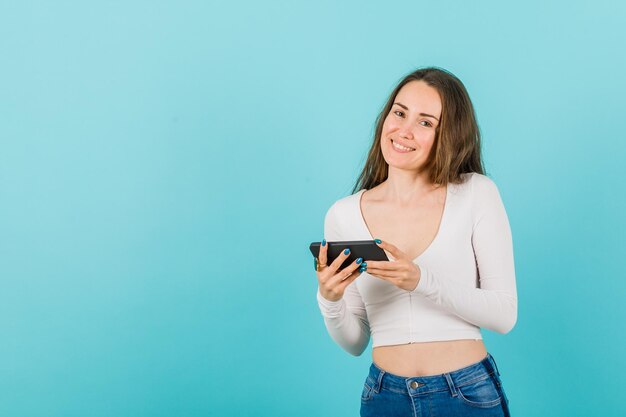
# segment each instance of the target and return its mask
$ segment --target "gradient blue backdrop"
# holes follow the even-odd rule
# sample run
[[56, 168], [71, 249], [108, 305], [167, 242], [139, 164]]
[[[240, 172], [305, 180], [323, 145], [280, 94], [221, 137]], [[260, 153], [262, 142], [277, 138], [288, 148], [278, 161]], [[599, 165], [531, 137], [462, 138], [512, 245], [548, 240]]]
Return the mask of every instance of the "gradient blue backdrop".
[[418, 66], [435, 65], [449, 69], [463, 80], [474, 102], [484, 138], [484, 161], [506, 204], [514, 236], [520, 315], [515, 330], [504, 336], [484, 330], [485, 343], [498, 362], [514, 416], [623, 416], [626, 410], [623, 400], [625, 360], [624, 192], [626, 58], [624, 52], [626, 8], [614, 1], [436, 2], [307, 2], [1, 1], [0, 14], [0, 416], [356, 416], [372, 346], [359, 358], [344, 352], [328, 337], [315, 298], [317, 285], [307, 244], [322, 237], [324, 215], [331, 202], [350, 193], [369, 147], [376, 115], [397, 80]]

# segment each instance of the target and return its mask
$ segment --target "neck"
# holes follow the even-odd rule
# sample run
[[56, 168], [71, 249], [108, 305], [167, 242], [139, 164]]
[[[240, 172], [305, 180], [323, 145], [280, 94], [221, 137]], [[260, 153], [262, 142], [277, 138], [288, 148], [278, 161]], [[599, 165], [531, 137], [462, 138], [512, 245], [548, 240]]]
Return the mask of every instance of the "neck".
[[413, 203], [417, 203], [434, 190], [438, 188], [435, 184], [431, 183], [426, 172], [419, 173], [415, 171], [399, 169], [390, 166], [388, 172], [388, 176], [380, 190], [383, 192], [385, 200], [398, 203], [404, 205], [409, 205]]

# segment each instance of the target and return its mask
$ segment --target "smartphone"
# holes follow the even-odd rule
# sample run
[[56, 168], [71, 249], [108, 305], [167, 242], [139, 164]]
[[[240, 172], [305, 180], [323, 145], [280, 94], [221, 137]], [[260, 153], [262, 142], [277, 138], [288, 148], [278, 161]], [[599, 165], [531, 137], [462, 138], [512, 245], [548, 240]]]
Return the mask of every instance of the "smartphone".
[[[356, 241], [342, 241], [326, 242], [327, 247], [327, 265], [331, 264], [346, 248], [350, 248], [350, 253], [347, 258], [342, 264], [339, 269], [343, 269], [360, 257], [365, 261], [389, 261], [389, 260], [384, 250], [377, 245], [373, 240], [360, 240]], [[314, 242], [310, 244], [310, 250], [314, 257], [318, 258], [321, 242]]]

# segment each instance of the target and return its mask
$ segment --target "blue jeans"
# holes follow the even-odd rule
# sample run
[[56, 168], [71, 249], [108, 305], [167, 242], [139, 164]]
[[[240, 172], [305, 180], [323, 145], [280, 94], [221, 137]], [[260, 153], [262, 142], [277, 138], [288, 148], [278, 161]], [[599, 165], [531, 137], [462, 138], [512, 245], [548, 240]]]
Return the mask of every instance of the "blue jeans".
[[401, 417], [486, 416], [510, 416], [507, 398], [504, 391], [497, 366], [492, 356], [488, 353], [482, 361], [451, 372], [432, 376], [404, 377], [387, 372], [372, 363], [362, 391], [360, 417], [379, 416], [391, 417], [396, 416]]

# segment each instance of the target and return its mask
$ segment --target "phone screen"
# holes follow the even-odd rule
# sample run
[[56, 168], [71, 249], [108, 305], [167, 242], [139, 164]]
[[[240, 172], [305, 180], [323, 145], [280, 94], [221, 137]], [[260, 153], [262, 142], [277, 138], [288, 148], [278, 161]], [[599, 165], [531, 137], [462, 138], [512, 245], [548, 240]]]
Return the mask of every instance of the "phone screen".
[[[350, 248], [350, 253], [347, 258], [342, 264], [339, 269], [343, 269], [358, 258], [363, 258], [363, 261], [389, 261], [389, 260], [384, 250], [377, 245], [373, 240], [361, 240], [357, 241], [341, 241], [327, 242], [327, 265], [331, 264], [346, 248]], [[314, 257], [318, 258], [321, 242], [314, 242], [310, 244], [310, 250]]]

